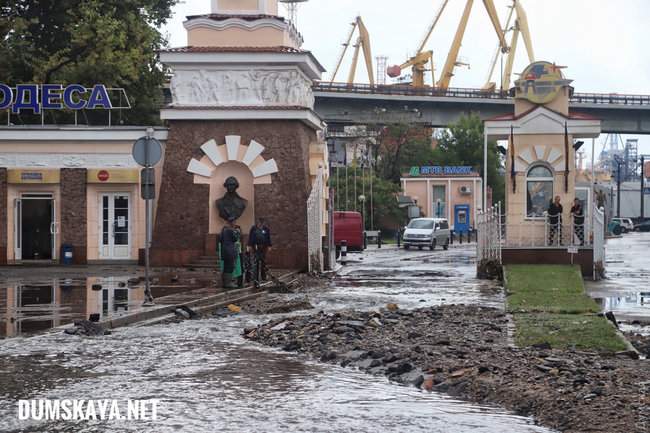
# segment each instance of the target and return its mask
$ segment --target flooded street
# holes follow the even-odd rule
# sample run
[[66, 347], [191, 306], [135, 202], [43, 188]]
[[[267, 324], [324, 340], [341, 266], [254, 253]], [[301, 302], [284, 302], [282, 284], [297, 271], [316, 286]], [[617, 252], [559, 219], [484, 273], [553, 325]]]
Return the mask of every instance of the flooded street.
[[586, 282], [587, 293], [600, 304], [604, 311], [613, 311], [617, 319], [628, 322], [637, 321], [650, 324], [650, 261], [648, 257], [650, 249], [650, 233], [646, 232], [642, 233], [637, 232], [625, 234], [621, 237], [607, 240], [606, 249], [606, 279], [598, 282]]
[[[0, 431], [66, 432], [178, 431], [273, 432], [330, 432], [334, 431], [375, 432], [549, 432], [534, 425], [530, 419], [514, 416], [503, 411], [457, 401], [444, 396], [390, 383], [385, 379], [350, 369], [317, 363], [301, 356], [270, 349], [243, 339], [241, 329], [268, 321], [272, 316], [243, 315], [183, 322], [179, 324], [117, 329], [112, 335], [99, 338], [84, 338], [57, 333], [26, 338], [20, 337], [0, 340]], [[405, 308], [448, 303], [477, 303], [494, 306], [502, 305], [502, 292], [491, 283], [474, 279], [474, 246], [461, 246], [442, 252], [398, 251], [394, 249], [371, 250], [365, 255], [349, 255], [350, 262], [328, 290], [308, 295], [318, 310], [335, 310], [345, 308], [371, 309], [393, 302]], [[16, 400], [37, 398], [81, 399], [161, 399], [158, 421], [53, 422], [18, 421]]]

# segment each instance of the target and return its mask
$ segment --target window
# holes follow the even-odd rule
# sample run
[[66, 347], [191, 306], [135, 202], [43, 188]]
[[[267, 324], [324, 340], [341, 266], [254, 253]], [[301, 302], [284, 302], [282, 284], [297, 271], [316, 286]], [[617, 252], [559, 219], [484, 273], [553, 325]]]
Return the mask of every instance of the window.
[[536, 218], [543, 217], [544, 213], [547, 209], [553, 197], [553, 173], [549, 168], [544, 165], [539, 164], [531, 167], [527, 176], [527, 217], [532, 218]]
[[433, 185], [433, 202], [432, 200], [433, 208], [433, 216], [438, 218], [447, 216], [446, 201], [446, 186], [442, 185]]
[[415, 229], [432, 229], [434, 228], [434, 224], [433, 220], [420, 219], [417, 219], [413, 220], [409, 223], [408, 228]]

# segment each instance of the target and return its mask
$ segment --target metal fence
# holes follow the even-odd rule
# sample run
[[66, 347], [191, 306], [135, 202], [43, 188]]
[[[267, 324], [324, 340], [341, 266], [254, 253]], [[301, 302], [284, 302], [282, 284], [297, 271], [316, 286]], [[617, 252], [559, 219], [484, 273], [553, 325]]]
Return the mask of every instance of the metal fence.
[[[489, 91], [472, 88], [457, 88], [439, 89], [432, 87], [425, 87], [419, 88], [406, 84], [377, 85], [319, 82], [312, 87], [315, 92], [346, 93], [392, 95], [417, 96], [469, 98], [500, 100], [511, 100], [509, 92], [503, 91]], [[574, 92], [569, 99], [572, 104], [596, 104], [650, 106], [650, 95], [630, 95], [614, 93], [578, 93]]]
[[323, 268], [322, 235], [323, 217], [324, 213], [323, 204], [323, 169], [320, 168], [312, 186], [312, 190], [307, 202], [308, 247], [309, 261], [309, 271], [322, 272]]
[[480, 212], [477, 216], [477, 262], [479, 267], [488, 262], [495, 262], [501, 265], [502, 259], [502, 239], [501, 222], [502, 220], [500, 202], [497, 206], [489, 208], [484, 212]]

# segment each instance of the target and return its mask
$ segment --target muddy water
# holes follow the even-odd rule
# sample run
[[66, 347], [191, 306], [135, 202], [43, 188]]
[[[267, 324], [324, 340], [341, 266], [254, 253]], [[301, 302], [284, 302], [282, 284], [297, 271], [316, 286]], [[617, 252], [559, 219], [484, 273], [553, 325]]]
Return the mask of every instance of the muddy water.
[[[114, 432], [122, 431], [273, 432], [295, 431], [314, 432], [353, 431], [358, 432], [542, 432], [546, 430], [531, 425], [530, 420], [512, 416], [494, 409], [471, 405], [416, 390], [387, 383], [383, 378], [372, 378], [360, 372], [314, 363], [301, 357], [249, 344], [238, 335], [242, 328], [264, 318], [241, 317], [187, 322], [178, 325], [125, 329], [103, 338], [82, 340], [76, 337], [42, 336], [29, 339], [16, 338], [2, 342], [0, 363], [0, 431], [27, 428], [31, 431], [91, 431]], [[50, 398], [137, 399], [160, 398], [162, 402], [158, 422], [121, 422], [87, 423], [72, 425], [63, 423], [21, 424], [16, 420], [16, 402], [17, 398]]]
[[[442, 432], [518, 433], [550, 431], [533, 425], [530, 419], [517, 417], [499, 410], [460, 402], [443, 396], [389, 383], [383, 378], [375, 378], [354, 370], [316, 363], [301, 356], [259, 346], [242, 339], [240, 330], [273, 318], [242, 315], [165, 325], [121, 329], [106, 337], [85, 339], [61, 334], [9, 339], [0, 342], [0, 431], [69, 432], [169, 432], [184, 431], [207, 432]], [[500, 297], [492, 289], [476, 282], [467, 282], [472, 249], [450, 251], [449, 256], [390, 251], [365, 255], [363, 263], [348, 265], [342, 278], [314, 300], [323, 309], [350, 307], [370, 308], [388, 300], [404, 306], [419, 306], [425, 303], [453, 302], [471, 299], [497, 303]], [[78, 424], [58, 422], [18, 422], [16, 415], [16, 400], [21, 398], [146, 399], [157, 398], [162, 400], [157, 421], [137, 422], [85, 422]], [[374, 268], [383, 269], [378, 274], [369, 271]], [[404, 267], [415, 272], [397, 272]], [[366, 282], [357, 287], [354, 279]], [[417, 288], [408, 291], [415, 281]]]
[[647, 256], [650, 249], [650, 233], [628, 233], [619, 238], [607, 240], [606, 249], [606, 279], [598, 282], [587, 282], [587, 293], [598, 302], [605, 311], [613, 311], [618, 319], [630, 321], [638, 320], [650, 323], [650, 261]]

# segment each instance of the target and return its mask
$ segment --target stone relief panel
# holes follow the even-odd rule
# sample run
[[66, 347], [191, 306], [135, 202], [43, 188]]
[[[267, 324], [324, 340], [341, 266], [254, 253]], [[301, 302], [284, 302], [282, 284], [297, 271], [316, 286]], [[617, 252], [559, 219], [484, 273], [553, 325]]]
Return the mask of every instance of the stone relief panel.
[[171, 89], [173, 100], [173, 105], [178, 106], [297, 106], [313, 108], [314, 104], [314, 96], [312, 90], [312, 82], [306, 78], [298, 70], [220, 70], [216, 71], [202, 70], [176, 70], [171, 81]]

